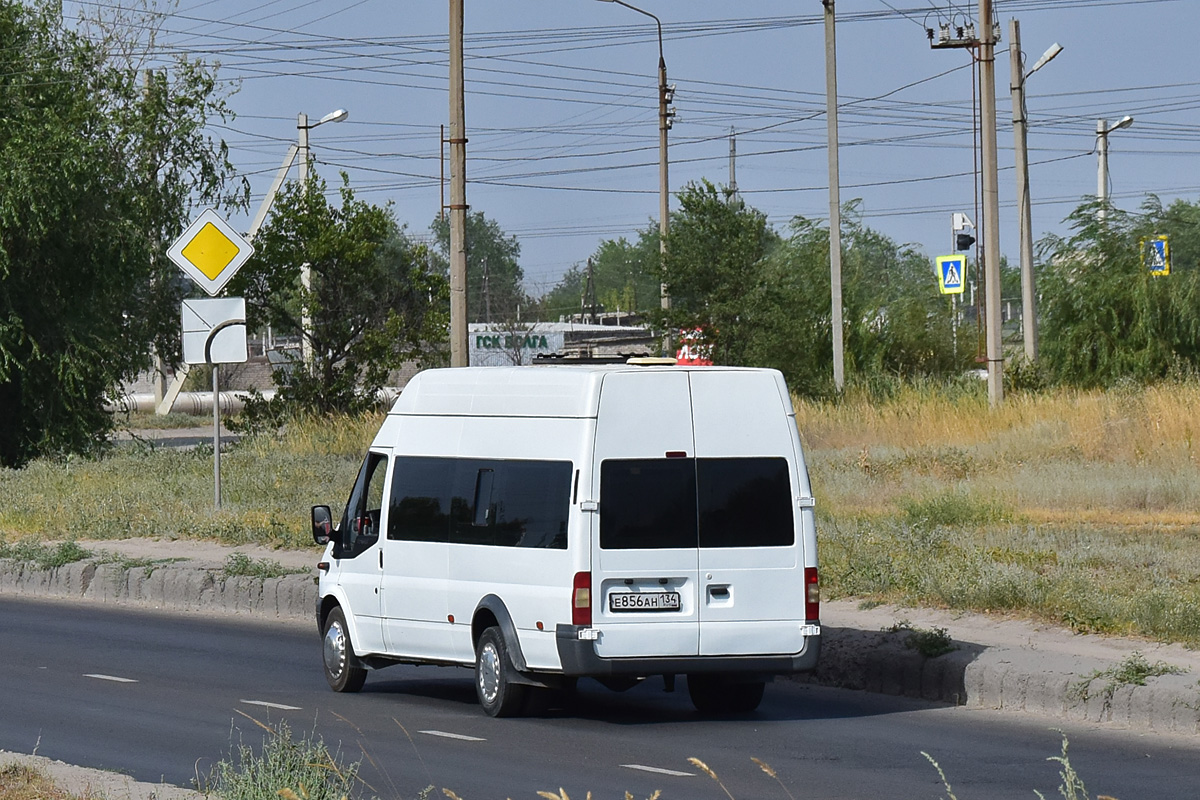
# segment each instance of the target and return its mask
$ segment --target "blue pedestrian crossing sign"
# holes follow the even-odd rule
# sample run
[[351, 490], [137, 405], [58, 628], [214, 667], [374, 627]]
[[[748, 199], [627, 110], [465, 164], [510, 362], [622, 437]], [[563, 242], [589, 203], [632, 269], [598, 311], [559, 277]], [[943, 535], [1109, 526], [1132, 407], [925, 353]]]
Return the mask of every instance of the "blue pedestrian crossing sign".
[[1170, 274], [1170, 254], [1168, 236], [1162, 235], [1141, 242], [1145, 266], [1152, 275], [1159, 276], [1166, 276]]
[[940, 290], [942, 294], [960, 294], [964, 292], [966, 265], [966, 256], [961, 254], [945, 256], [938, 256], [936, 260]]

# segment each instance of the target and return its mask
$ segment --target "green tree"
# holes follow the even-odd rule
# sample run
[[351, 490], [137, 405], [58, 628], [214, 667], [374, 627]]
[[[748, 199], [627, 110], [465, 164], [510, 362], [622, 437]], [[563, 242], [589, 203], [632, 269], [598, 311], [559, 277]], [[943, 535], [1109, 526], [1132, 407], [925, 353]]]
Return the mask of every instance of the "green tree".
[[[1165, 210], [1156, 197], [1150, 197], [1137, 215], [1109, 207], [1101, 220], [1095, 202], [1082, 204], [1068, 218], [1074, 233], [1068, 237], [1047, 236], [1040, 244], [1043, 263], [1038, 285], [1040, 294], [1040, 360], [1055, 381], [1078, 386], [1104, 386], [1125, 379], [1149, 382], [1182, 368], [1193, 372], [1200, 367], [1200, 273], [1195, 266], [1200, 243], [1195, 224], [1200, 221], [1200, 207], [1180, 201]], [[1173, 266], [1169, 277], [1152, 276], [1143, 260], [1142, 242], [1158, 234], [1170, 237]]]
[[[903, 246], [863, 225], [856, 200], [843, 208], [842, 245], [844, 352], [848, 380], [863, 380], [879, 374], [907, 377], [947, 374], [962, 368], [974, 351], [961, 342], [956, 350], [950, 302], [939, 294], [937, 278], [930, 260], [910, 246]], [[754, 302], [755, 335], [750, 352], [751, 363], [781, 369], [794, 390], [805, 395], [825, 395], [832, 391], [832, 326], [828, 228], [804, 217], [795, 217], [782, 244], [773, 250], [764, 268], [762, 291]]]
[[[324, 182], [314, 177], [305, 185], [289, 183], [275, 203], [272, 213], [257, 237], [255, 254], [231, 282], [231, 291], [245, 294], [251, 328], [272, 327], [299, 333], [304, 312], [311, 319], [311, 329], [306, 336], [312, 351], [311, 369], [297, 359], [274, 373], [279, 392], [274, 408], [328, 413], [335, 411], [353, 412], [369, 407], [391, 371], [412, 360], [424, 366], [440, 364], [444, 357], [437, 344], [445, 340], [447, 292], [444, 280], [431, 272], [428, 248], [410, 241], [390, 210], [357, 200], [344, 173], [340, 209], [327, 201]], [[311, 269], [311, 290], [300, 286], [300, 267], [304, 263]]]
[[754, 332], [754, 310], [759, 298], [766, 290], [763, 270], [765, 257], [779, 237], [768, 227], [765, 214], [749, 207], [727, 202], [722, 191], [707, 180], [687, 185], [678, 195], [679, 209], [673, 213], [661, 275], [671, 298], [671, 308], [663, 317], [663, 322], [672, 330], [696, 330], [700, 332], [700, 343], [707, 346], [715, 364], [747, 364]]
[[[523, 271], [519, 264], [520, 245], [515, 237], [506, 235], [497, 222], [489, 219], [480, 211], [466, 214], [467, 290], [468, 321], [473, 322], [496, 322], [517, 320], [519, 308], [530, 306], [532, 302], [522, 288]], [[449, 277], [449, 219], [439, 217], [429, 226], [437, 241], [436, 265], [441, 275]]]
[[41, 454], [86, 451], [103, 445], [113, 420], [103, 407], [104, 397], [147, 365], [153, 343], [169, 358], [179, 350], [178, 307], [182, 292], [176, 269], [164, 256], [165, 246], [184, 226], [194, 203], [210, 205], [234, 200], [224, 194], [233, 173], [223, 146], [204, 133], [210, 121], [228, 116], [223, 99], [214, 93], [215, 71], [207, 65], [181, 58], [148, 79], [125, 58], [130, 40], [144, 34], [113, 29], [113, 35], [92, 44], [65, 26], [60, 3], [0, 3], [0, 173], [5, 176], [0, 194], [0, 416], [0, 464], [15, 466]]
[[[600, 309], [607, 311], [653, 312], [660, 307], [659, 250], [659, 234], [656, 223], [638, 232], [637, 240], [631, 243], [625, 237], [602, 241], [591, 258], [593, 289]], [[587, 266], [577, 264], [567, 271], [557, 286], [542, 299], [542, 306], [545, 317], [552, 320], [567, 315], [581, 312], [587, 277]]]

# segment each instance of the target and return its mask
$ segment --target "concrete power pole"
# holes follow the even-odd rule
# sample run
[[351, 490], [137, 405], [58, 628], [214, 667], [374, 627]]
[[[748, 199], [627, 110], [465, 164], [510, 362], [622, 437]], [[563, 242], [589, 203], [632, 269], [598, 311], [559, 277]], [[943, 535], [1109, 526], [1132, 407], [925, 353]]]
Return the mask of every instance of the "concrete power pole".
[[1012, 98], [1016, 173], [1022, 295], [1022, 322], [1024, 353], [1027, 362], [1031, 363], [1036, 360], [1038, 347], [1037, 336], [1035, 278], [1033, 272], [1033, 256], [1031, 214], [1031, 200], [1028, 171], [1027, 135], [1028, 125], [1026, 106], [1024, 67], [1022, 61], [1019, 21], [1014, 18], [1010, 20], [1009, 48], [1010, 52], [1010, 87]]
[[837, 110], [835, 11], [835, 0], [822, 0], [824, 8], [826, 55], [827, 148], [828, 154], [830, 222], [829, 236], [830, 240], [831, 299], [832, 323], [833, 374], [836, 391], [840, 393], [844, 388], [844, 347], [840, 223], [840, 185], [838, 152], [839, 148]]
[[986, 343], [989, 405], [994, 408], [1003, 403], [1003, 353], [1002, 344], [998, 181], [995, 76], [995, 29], [992, 22], [992, 0], [980, 0], [978, 22], [981, 34], [979, 46], [981, 111], [982, 171], [984, 259], [986, 302]]
[[735, 130], [732, 126], [730, 130], [729, 155], [729, 184], [727, 188], [727, 195], [729, 204], [736, 207], [740, 206], [740, 199], [738, 192], [736, 173], [736, 134]]
[[[310, 127], [307, 114], [299, 113], [297, 119], [298, 145], [298, 174], [301, 190], [306, 192], [309, 175], [310, 160], [309, 137]], [[301, 320], [301, 360], [306, 371], [312, 372], [313, 358], [312, 345], [309, 338], [312, 331], [312, 321], [308, 310], [309, 304], [307, 300], [302, 303]], [[303, 291], [307, 294], [312, 289], [312, 274], [310, 264], [306, 262], [300, 266], [300, 280]]]
[[[660, 201], [660, 259], [665, 260], [669, 230], [668, 132], [671, 126], [673, 114], [669, 107], [673, 92], [667, 83], [667, 75], [665, 61], [662, 50], [661, 24], [655, 16], [658, 29], [660, 56], [658, 68], [659, 90], [659, 117]], [[668, 286], [664, 283], [660, 283], [660, 305], [664, 313], [671, 309], [671, 299]], [[671, 356], [675, 355], [674, 337], [669, 327], [664, 334], [664, 355]]]
[[1111, 132], [1129, 127], [1133, 122], [1133, 116], [1126, 116], [1118, 122], [1110, 126], [1105, 119], [1098, 120], [1096, 129], [1098, 162], [1097, 197], [1099, 204], [1097, 215], [1099, 220], [1104, 220], [1106, 215], [1106, 208], [1109, 199], [1108, 184], [1108, 136]]
[[452, 367], [468, 367], [467, 284], [467, 265], [465, 236], [466, 220], [466, 151], [464, 91], [463, 38], [464, 0], [450, 0], [449, 42], [450, 58], [450, 84], [449, 89], [450, 123], [449, 141], [450, 149], [450, 210], [449, 252], [451, 337], [450, 346]]

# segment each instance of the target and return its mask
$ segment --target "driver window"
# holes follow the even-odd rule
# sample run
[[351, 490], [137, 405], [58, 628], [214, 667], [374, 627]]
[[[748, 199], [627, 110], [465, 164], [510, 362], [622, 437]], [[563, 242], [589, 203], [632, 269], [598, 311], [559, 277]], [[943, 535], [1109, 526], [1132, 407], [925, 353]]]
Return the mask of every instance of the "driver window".
[[377, 453], [368, 453], [347, 504], [339, 529], [341, 534], [341, 551], [336, 557], [343, 558], [352, 558], [360, 554], [377, 542], [380, 530], [387, 457]]

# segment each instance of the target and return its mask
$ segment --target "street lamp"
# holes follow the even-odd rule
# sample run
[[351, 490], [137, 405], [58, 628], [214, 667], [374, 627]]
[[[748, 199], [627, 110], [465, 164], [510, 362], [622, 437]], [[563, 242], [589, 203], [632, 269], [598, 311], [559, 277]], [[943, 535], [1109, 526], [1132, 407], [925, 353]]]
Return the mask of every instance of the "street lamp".
[[1135, 119], [1128, 115], [1113, 125], [1109, 126], [1106, 120], [1101, 119], [1096, 122], [1098, 165], [1097, 196], [1099, 202], [1098, 219], [1104, 219], [1109, 196], [1108, 189], [1108, 134], [1114, 131], [1130, 127]]
[[[663, 42], [661, 21], [656, 15], [621, 0], [601, 0], [605, 2], [612, 2], [649, 17], [656, 21], [659, 52], [658, 77], [659, 116], [660, 220], [660, 259], [665, 256], [669, 222], [668, 151], [668, 133], [675, 115], [675, 109], [669, 106], [674, 94], [674, 87], [667, 84], [667, 75], [663, 49]], [[670, 309], [671, 301], [667, 285], [663, 282], [660, 286], [660, 307], [665, 311]], [[666, 353], [673, 353], [672, 336], [668, 330], [664, 338]]]
[[1010, 41], [1011, 85], [1015, 146], [1015, 161], [1017, 176], [1018, 217], [1020, 241], [1020, 262], [1022, 293], [1022, 327], [1025, 358], [1031, 364], [1038, 356], [1035, 280], [1033, 270], [1033, 259], [1031, 213], [1031, 199], [1029, 186], [1027, 140], [1028, 120], [1025, 86], [1027, 78], [1047, 64], [1063, 50], [1057, 42], [1053, 44], [1028, 71], [1023, 70], [1019, 20], [1010, 19]]
[[329, 122], [341, 122], [346, 120], [349, 115], [346, 109], [338, 109], [327, 114], [314, 123], [309, 124], [307, 115], [303, 113], [298, 114], [297, 128], [298, 132], [298, 149], [301, 160], [299, 166], [299, 178], [302, 185], [307, 183], [310, 153], [308, 131]]
[[[311, 153], [309, 145], [309, 131], [325, 123], [345, 121], [348, 117], [348, 110], [338, 109], [321, 117], [317, 122], [309, 124], [307, 115], [299, 112], [297, 120], [299, 165], [298, 164], [299, 178], [302, 191], [307, 191], [307, 185]], [[308, 312], [308, 305], [305, 301], [302, 306], [301, 324], [302, 328], [301, 347], [302, 360], [307, 367], [312, 365], [312, 351], [309, 336], [311, 329], [311, 319]], [[311, 265], [307, 261], [301, 265], [300, 276], [302, 286], [306, 293], [311, 290]]]

